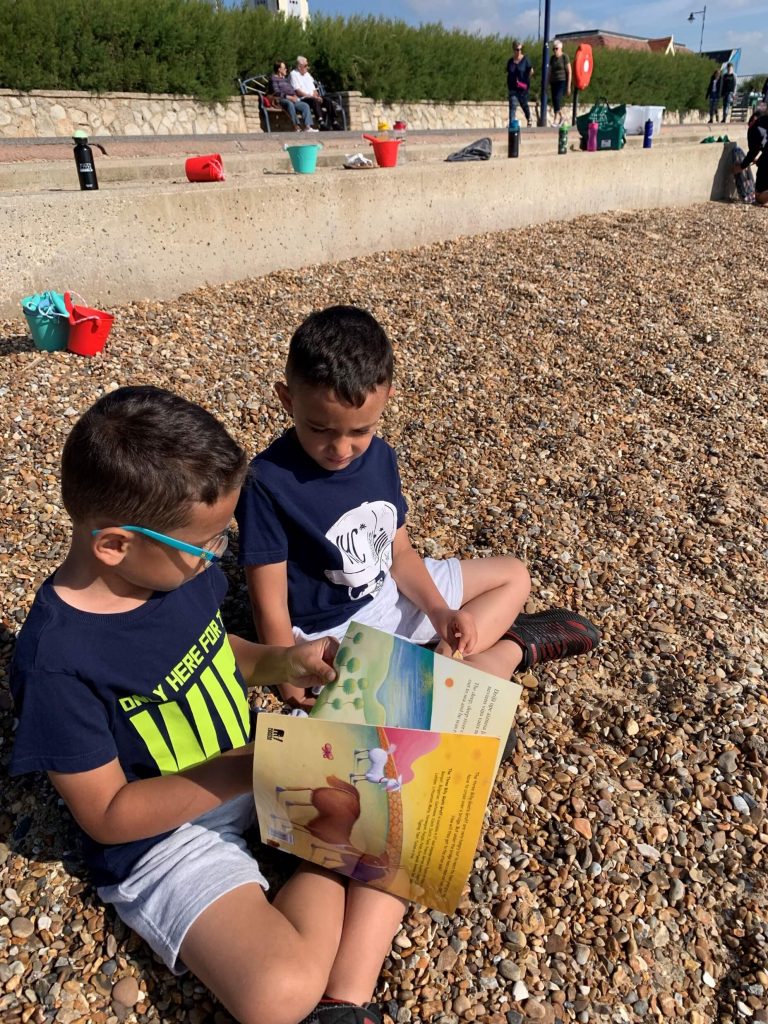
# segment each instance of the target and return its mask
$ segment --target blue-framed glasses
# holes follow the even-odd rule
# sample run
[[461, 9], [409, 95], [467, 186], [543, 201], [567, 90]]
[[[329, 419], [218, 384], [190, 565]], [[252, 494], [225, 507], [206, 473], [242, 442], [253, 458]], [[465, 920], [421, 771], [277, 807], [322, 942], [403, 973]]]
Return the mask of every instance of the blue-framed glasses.
[[[118, 529], [141, 534], [161, 543], [173, 548], [202, 559], [208, 562], [218, 561], [223, 557], [228, 545], [228, 531], [224, 531], [212, 540], [207, 548], [203, 548], [147, 528], [131, 525], [120, 525]], [[108, 528], [92, 530], [92, 535], [96, 535]]]

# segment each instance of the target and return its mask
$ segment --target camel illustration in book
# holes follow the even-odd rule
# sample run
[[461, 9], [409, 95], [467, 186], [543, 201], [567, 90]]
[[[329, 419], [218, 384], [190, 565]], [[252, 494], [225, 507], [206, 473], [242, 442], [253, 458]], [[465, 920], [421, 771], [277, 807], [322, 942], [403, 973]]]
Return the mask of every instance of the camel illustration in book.
[[[373, 883], [384, 887], [399, 871], [403, 844], [403, 810], [400, 784], [414, 779], [413, 763], [420, 757], [434, 749], [440, 742], [439, 734], [393, 730], [397, 735], [397, 743], [390, 742], [390, 729], [377, 727], [378, 747], [369, 748], [368, 752], [378, 750], [387, 755], [381, 761], [381, 778], [388, 781], [384, 786], [388, 811], [383, 851], [375, 852], [358, 848], [350, 837], [361, 812], [360, 795], [356, 786], [333, 775], [326, 776], [326, 787], [276, 787], [277, 797], [284, 807], [292, 828], [309, 833], [316, 841], [310, 844], [313, 853], [323, 854], [321, 864], [364, 883]], [[318, 813], [304, 823], [296, 823], [290, 813], [293, 807], [311, 807]], [[308, 800], [286, 799], [284, 794], [293, 792], [308, 794]], [[394, 761], [393, 751], [398, 753], [398, 765]], [[362, 748], [354, 753], [364, 754]], [[402, 775], [399, 769], [402, 756]]]
[[[315, 788], [298, 786], [292, 787], [276, 787], [276, 794], [282, 801], [287, 811], [292, 807], [312, 807], [318, 812], [316, 816], [301, 825], [290, 819], [293, 827], [307, 832], [322, 843], [332, 846], [344, 846], [349, 843], [351, 832], [360, 815], [360, 796], [355, 786], [333, 775], [328, 775], [325, 780], [329, 785]], [[309, 794], [309, 800], [287, 800], [282, 795], [287, 792], [301, 792]]]
[[[362, 882], [372, 882], [385, 878], [391, 868], [396, 871], [397, 861], [390, 865], [390, 854], [394, 852], [398, 857], [402, 842], [402, 836], [394, 850], [388, 845], [381, 854], [374, 854], [358, 849], [351, 841], [351, 832], [360, 814], [360, 800], [358, 788], [332, 775], [326, 777], [327, 786], [313, 788], [307, 787], [276, 787], [276, 792], [288, 812], [294, 807], [312, 807], [319, 813], [305, 823], [298, 823], [289, 817], [292, 828], [307, 832], [320, 842], [310, 844], [312, 851], [323, 851], [322, 864], [344, 872], [347, 876]], [[304, 792], [310, 794], [309, 800], [287, 800], [282, 795], [287, 792]]]

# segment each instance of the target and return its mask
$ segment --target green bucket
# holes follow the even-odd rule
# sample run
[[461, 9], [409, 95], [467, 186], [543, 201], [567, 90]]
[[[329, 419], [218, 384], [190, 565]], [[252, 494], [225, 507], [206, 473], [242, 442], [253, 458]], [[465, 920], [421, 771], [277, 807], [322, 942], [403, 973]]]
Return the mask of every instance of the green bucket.
[[302, 174], [313, 174], [316, 168], [318, 153], [322, 146], [321, 142], [313, 144], [308, 144], [291, 146], [286, 144], [283, 149], [288, 153], [294, 172]]
[[36, 348], [45, 351], [57, 351], [66, 349], [69, 335], [69, 318], [64, 303], [63, 296], [53, 292], [27, 297], [21, 301], [22, 309]]

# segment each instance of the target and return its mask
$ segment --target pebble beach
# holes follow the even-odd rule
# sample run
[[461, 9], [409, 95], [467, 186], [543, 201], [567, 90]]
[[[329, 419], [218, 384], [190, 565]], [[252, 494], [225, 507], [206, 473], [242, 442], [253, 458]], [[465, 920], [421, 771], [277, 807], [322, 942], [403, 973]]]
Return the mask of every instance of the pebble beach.
[[[513, 554], [527, 561], [534, 582], [528, 612], [560, 604], [588, 616], [602, 631], [602, 646], [590, 656], [542, 666], [524, 676], [514, 757], [501, 767], [467, 888], [455, 916], [413, 907], [385, 962], [376, 998], [394, 1023], [659, 1022], [768, 1024], [767, 737], [768, 595], [768, 349], [766, 345], [766, 211], [727, 202], [685, 208], [600, 215], [293, 271], [189, 293], [172, 302], [139, 302], [120, 307], [104, 353], [93, 359], [35, 350], [22, 318], [0, 323], [0, 430], [4, 449], [0, 501], [0, 1022], [42, 1024], [230, 1024], [231, 1017], [192, 976], [174, 978], [98, 899], [81, 870], [75, 828], [45, 778], [7, 776], [14, 724], [6, 673], [16, 636], [38, 587], [68, 549], [68, 521], [59, 501], [58, 466], [63, 441], [78, 415], [105, 391], [130, 382], [171, 388], [213, 411], [252, 455], [288, 425], [274, 393], [292, 332], [310, 311], [338, 302], [364, 305], [383, 323], [396, 348], [396, 382], [381, 433], [398, 451], [413, 544], [432, 557]], [[231, 583], [223, 614], [230, 631], [253, 637], [234, 535], [224, 566]], [[278, 881], [291, 866], [270, 852], [266, 873]], [[271, 695], [254, 693], [256, 705], [275, 706]]]

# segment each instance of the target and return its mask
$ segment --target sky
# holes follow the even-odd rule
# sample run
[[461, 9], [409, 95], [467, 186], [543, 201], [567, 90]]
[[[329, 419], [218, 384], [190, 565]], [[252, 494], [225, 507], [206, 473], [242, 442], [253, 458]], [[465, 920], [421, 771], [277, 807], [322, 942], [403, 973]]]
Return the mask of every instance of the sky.
[[[765, 0], [719, 0], [707, 4], [693, 0], [693, 7], [677, 0], [650, 0], [643, 2], [551, 0], [550, 11], [550, 35], [582, 29], [604, 29], [645, 37], [671, 36], [698, 53], [703, 23], [703, 50], [716, 50], [740, 47], [742, 54], [738, 75], [768, 74], [768, 23]], [[440, 22], [447, 27], [487, 35], [514, 35], [536, 39], [544, 31], [544, 0], [516, 3], [497, 0], [448, 0], [309, 0], [310, 13], [388, 17], [414, 24]], [[693, 23], [688, 21], [688, 15], [697, 10]]]

